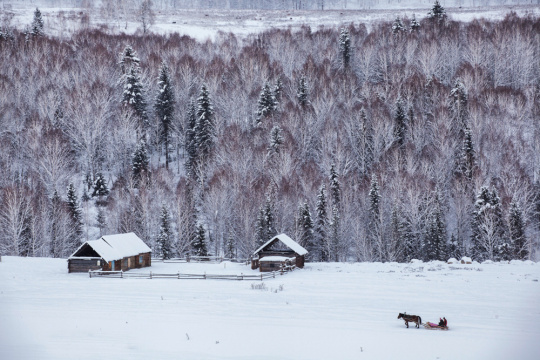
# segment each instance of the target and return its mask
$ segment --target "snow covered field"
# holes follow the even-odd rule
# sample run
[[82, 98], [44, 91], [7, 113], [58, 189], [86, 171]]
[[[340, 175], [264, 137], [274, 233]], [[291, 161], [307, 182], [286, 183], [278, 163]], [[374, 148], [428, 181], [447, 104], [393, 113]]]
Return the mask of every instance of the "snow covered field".
[[[540, 264], [532, 263], [449, 265], [438, 262], [407, 264], [385, 263], [308, 263], [306, 268], [264, 282], [203, 280], [89, 278], [87, 274], [68, 274], [65, 260], [55, 259], [3, 257], [0, 263], [0, 359], [92, 359], [104, 357], [126, 359], [432, 359], [538, 359], [540, 355]], [[152, 267], [135, 271], [209, 273], [257, 273], [244, 265], [231, 263], [213, 264], [171, 264], [155, 263]], [[422, 316], [423, 321], [437, 321], [443, 315], [448, 319], [450, 330], [445, 332], [407, 327], [396, 316], [404, 311]]]

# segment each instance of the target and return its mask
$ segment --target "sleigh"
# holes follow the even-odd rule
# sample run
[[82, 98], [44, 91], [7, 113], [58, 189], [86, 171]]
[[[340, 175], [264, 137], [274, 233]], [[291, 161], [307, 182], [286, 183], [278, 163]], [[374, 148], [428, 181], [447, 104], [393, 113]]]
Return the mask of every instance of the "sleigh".
[[439, 326], [439, 325], [435, 323], [428, 322], [423, 324], [426, 329], [433, 330], [449, 330], [448, 326]]

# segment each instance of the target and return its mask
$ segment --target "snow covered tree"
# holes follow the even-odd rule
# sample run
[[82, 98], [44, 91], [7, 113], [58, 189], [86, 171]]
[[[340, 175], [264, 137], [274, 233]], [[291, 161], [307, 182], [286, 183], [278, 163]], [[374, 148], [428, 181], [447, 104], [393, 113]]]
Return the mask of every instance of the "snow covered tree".
[[512, 259], [524, 260], [528, 258], [529, 252], [528, 248], [529, 244], [526, 237], [525, 230], [525, 226], [523, 218], [523, 213], [521, 209], [515, 201], [510, 204], [509, 219], [509, 232], [511, 241], [512, 249]]
[[96, 176], [94, 183], [92, 197], [101, 197], [106, 196], [109, 194], [109, 190], [107, 186], [106, 181], [102, 173], [97, 173]]
[[137, 14], [138, 19], [141, 23], [143, 30], [143, 34], [146, 34], [150, 26], [154, 24], [155, 20], [155, 15], [153, 9], [153, 2], [150, 0], [143, 0]]
[[333, 255], [332, 260], [337, 262], [339, 261], [341, 241], [341, 234], [340, 213], [338, 208], [334, 205], [332, 208], [332, 216], [329, 225], [329, 240], [331, 251], [331, 255]]
[[339, 209], [341, 201], [341, 186], [339, 182], [339, 177], [336, 170], [335, 169], [335, 164], [332, 164], [330, 170], [330, 192], [333, 206], [334, 206]]
[[277, 231], [275, 225], [274, 209], [274, 205], [270, 194], [267, 194], [265, 204], [260, 208], [256, 223], [256, 231], [255, 229], [256, 237], [256, 248], [261, 246], [276, 235], [277, 235]]
[[135, 72], [140, 73], [140, 60], [137, 55], [136, 51], [128, 44], [124, 49], [120, 55], [119, 66], [120, 64], [122, 74], [126, 74], [132, 68], [134, 68]]
[[259, 96], [257, 109], [256, 124], [260, 125], [264, 119], [268, 117], [275, 111], [277, 106], [275, 98], [273, 92], [272, 92], [268, 83], [265, 83], [261, 92]]
[[306, 76], [302, 74], [299, 81], [297, 91], [297, 98], [298, 102], [302, 109], [306, 108], [308, 104], [308, 86]]
[[400, 98], [397, 99], [395, 112], [394, 119], [394, 137], [395, 141], [400, 148], [404, 146], [406, 138], [407, 126], [407, 122], [404, 101]]
[[316, 211], [316, 219], [314, 227], [314, 254], [310, 257], [315, 261], [329, 261], [329, 254], [327, 244], [327, 235], [328, 217], [327, 213], [326, 192], [326, 187], [323, 183], [320, 188], [317, 198]]
[[450, 111], [452, 115], [453, 126], [459, 133], [460, 139], [462, 139], [464, 134], [465, 129], [469, 128], [469, 119], [468, 98], [468, 94], [467, 90], [461, 80], [457, 79], [450, 93]]
[[41, 12], [37, 7], [34, 12], [34, 15], [30, 31], [33, 36], [43, 36], [44, 34], [44, 23]]
[[166, 260], [171, 258], [173, 254], [172, 247], [172, 238], [173, 236], [170, 224], [170, 216], [166, 206], [164, 204], [161, 209], [160, 222], [160, 226], [159, 233], [156, 239], [157, 254], [161, 259]]
[[169, 169], [169, 150], [171, 139], [172, 126], [173, 126], [175, 106], [174, 91], [172, 86], [170, 74], [168, 66], [164, 63], [162, 63], [160, 68], [158, 80], [158, 93], [156, 97], [156, 101], [154, 107], [156, 115], [158, 119], [159, 127], [159, 142], [163, 145], [165, 152], [165, 157], [166, 169]]
[[[300, 234], [299, 239], [300, 244], [311, 254], [315, 250], [314, 235], [314, 226], [313, 222], [307, 201], [306, 201], [299, 207], [298, 226]], [[308, 255], [310, 259], [311, 259], [311, 255]]]
[[212, 155], [214, 150], [216, 133], [214, 115], [214, 111], [206, 85], [202, 85], [199, 96], [197, 100], [197, 113], [196, 111], [197, 121], [195, 131], [198, 158], [205, 164]]
[[67, 199], [66, 203], [67, 207], [71, 220], [71, 225], [74, 237], [73, 241], [76, 243], [80, 243], [82, 239], [83, 231], [82, 210], [80, 206], [74, 185], [70, 183], [67, 189]]
[[186, 157], [185, 166], [186, 172], [190, 177], [195, 175], [195, 171], [197, 162], [198, 151], [196, 134], [197, 116], [196, 106], [194, 101], [190, 101], [186, 114], [186, 120], [184, 144], [186, 152]]
[[381, 206], [381, 197], [378, 182], [374, 173], [371, 180], [369, 195], [369, 214], [368, 233], [367, 237], [369, 250], [367, 251], [372, 251], [373, 255], [372, 261], [382, 261], [384, 257], [384, 247], [382, 231]]
[[145, 140], [141, 139], [137, 145], [136, 149], [132, 157], [132, 175], [136, 185], [139, 186], [140, 182], [148, 177], [149, 173], [149, 158], [147, 150], [147, 146]]
[[464, 135], [463, 144], [460, 157], [458, 160], [458, 172], [463, 175], [466, 180], [466, 184], [470, 187], [472, 186], [473, 176], [477, 166], [476, 159], [476, 154], [473, 143], [472, 138], [471, 130], [469, 128], [465, 128]]
[[405, 28], [402, 21], [398, 15], [392, 24], [392, 33], [395, 35], [397, 35], [405, 31]]
[[339, 42], [339, 52], [341, 61], [343, 68], [348, 69], [350, 65], [351, 55], [352, 50], [351, 47], [351, 42], [349, 30], [345, 28], [340, 29]]
[[276, 125], [272, 128], [270, 136], [270, 144], [268, 148], [268, 158], [272, 158], [280, 153], [281, 149], [281, 147], [284, 143], [284, 139], [282, 135], [282, 129], [277, 125]]
[[195, 256], [208, 256], [208, 252], [206, 242], [206, 233], [203, 224], [198, 224], [194, 240], [192, 244], [192, 254]]
[[426, 237], [424, 243], [424, 260], [430, 261], [431, 260], [439, 260], [444, 261], [446, 260], [447, 240], [446, 225], [443, 212], [438, 193], [435, 193], [435, 197], [433, 201], [433, 207], [427, 228]]
[[273, 89], [273, 99], [274, 97], [276, 108], [280, 101], [281, 101], [283, 89], [283, 83], [281, 79], [282, 78], [278, 78], [275, 85]]
[[131, 66], [128, 72], [124, 77], [124, 82], [123, 101], [124, 105], [129, 106], [136, 114], [139, 120], [139, 131], [145, 131], [148, 127], [147, 105], [144, 96], [143, 84], [140, 81], [140, 75], [134, 66]]
[[428, 17], [435, 20], [439, 21], [443, 21], [446, 17], [446, 11], [443, 6], [442, 6], [438, 0], [436, 0], [432, 8], [428, 13]]
[[99, 237], [103, 236], [104, 231], [107, 226], [107, 223], [104, 209], [100, 206], [97, 207], [96, 224], [97, 228], [98, 226], [99, 232]]
[[228, 259], [236, 259], [236, 244], [233, 232], [229, 231], [225, 245], [225, 257]]
[[415, 14], [413, 14], [412, 17], [410, 24], [410, 27], [411, 31], [418, 31], [420, 27], [420, 23], [417, 20], [415, 16]]

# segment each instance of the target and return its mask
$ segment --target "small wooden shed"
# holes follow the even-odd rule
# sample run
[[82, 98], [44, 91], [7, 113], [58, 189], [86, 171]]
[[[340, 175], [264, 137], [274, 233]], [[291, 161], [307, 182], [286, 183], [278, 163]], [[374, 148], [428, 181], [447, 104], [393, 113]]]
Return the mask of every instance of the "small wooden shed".
[[305, 255], [309, 252], [285, 234], [280, 234], [271, 239], [255, 251], [251, 258], [251, 265], [252, 269], [260, 268], [261, 272], [275, 271], [279, 270], [282, 266], [296, 265], [295, 266], [300, 268], [304, 268]]
[[133, 268], [138, 268], [151, 266], [151, 250], [135, 233], [126, 233], [124, 234], [108, 235], [104, 236], [97, 240], [88, 241], [81, 245], [68, 259], [68, 272], [87, 272], [91, 270], [118, 271], [126, 271]]

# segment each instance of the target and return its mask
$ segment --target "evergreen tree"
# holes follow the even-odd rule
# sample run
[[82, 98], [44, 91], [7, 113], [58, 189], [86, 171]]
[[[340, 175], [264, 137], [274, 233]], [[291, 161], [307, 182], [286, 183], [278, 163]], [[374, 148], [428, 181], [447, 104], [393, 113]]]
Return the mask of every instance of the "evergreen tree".
[[392, 24], [392, 33], [395, 35], [402, 33], [404, 30], [405, 32], [405, 28], [402, 21], [401, 20], [398, 15]]
[[528, 257], [529, 253], [528, 246], [528, 242], [525, 233], [525, 226], [523, 218], [523, 213], [520, 207], [515, 201], [510, 204], [509, 219], [509, 231], [512, 247], [512, 258], [520, 260], [524, 260]]
[[459, 138], [462, 139], [464, 135], [465, 129], [469, 128], [469, 121], [468, 98], [468, 94], [467, 90], [461, 80], [457, 79], [450, 93], [450, 111], [452, 115], [453, 124], [454, 128], [458, 131]]
[[198, 224], [193, 244], [192, 245], [192, 251], [194, 256], [208, 256], [208, 252], [206, 244], [206, 237], [205, 230], [203, 224]]
[[381, 261], [384, 255], [383, 246], [381, 239], [382, 224], [381, 221], [381, 211], [380, 206], [381, 196], [379, 192], [379, 185], [376, 177], [373, 173], [371, 181], [369, 195], [369, 216], [368, 233], [367, 238], [369, 247], [373, 253], [373, 261]]
[[216, 133], [214, 119], [214, 111], [206, 85], [202, 85], [198, 100], [197, 101], [197, 113], [196, 111], [197, 121], [195, 130], [198, 158], [205, 163], [210, 158], [214, 150]]
[[173, 235], [170, 226], [169, 212], [164, 204], [162, 207], [160, 218], [160, 228], [159, 233], [156, 240], [157, 249], [157, 253], [160, 258], [164, 260], [170, 259], [172, 256], [172, 237]]
[[128, 44], [124, 49], [120, 55], [120, 59], [119, 64], [121, 68], [122, 74], [126, 74], [130, 69], [130, 68], [134, 68], [135, 72], [140, 73], [140, 60], [137, 55], [136, 51]]
[[61, 257], [62, 253], [62, 238], [61, 229], [62, 205], [63, 207], [62, 201], [57, 191], [55, 190], [52, 197], [50, 205], [51, 205], [50, 210], [50, 255], [54, 258]]
[[236, 259], [236, 244], [234, 238], [233, 232], [229, 231], [225, 246], [225, 257], [228, 259]]
[[320, 188], [317, 198], [316, 213], [317, 213], [316, 220], [314, 228], [314, 253], [311, 258], [316, 261], [329, 261], [329, 254], [327, 244], [327, 232], [328, 220], [326, 198], [326, 187], [323, 183]]
[[174, 93], [172, 85], [168, 66], [162, 62], [159, 74], [158, 83], [158, 91], [154, 108], [159, 124], [159, 141], [164, 147], [165, 152], [166, 168], [167, 170], [169, 167], [169, 150], [171, 138], [172, 126], [173, 126], [175, 106]]
[[447, 256], [446, 252], [447, 248], [446, 237], [447, 235], [446, 230], [446, 226], [442, 209], [438, 194], [436, 192], [434, 202], [433, 200], [434, 206], [429, 222], [424, 246], [424, 256], [425, 260], [440, 260], [445, 261]]
[[309, 253], [310, 260], [315, 250], [314, 235], [314, 226], [313, 222], [307, 201], [299, 207], [299, 214], [298, 225], [300, 232], [300, 238], [299, 236], [300, 243]]
[[420, 27], [420, 23], [417, 20], [415, 16], [415, 14], [413, 14], [412, 17], [410, 24], [410, 27], [411, 31], [418, 31]]
[[339, 209], [341, 200], [341, 188], [338, 175], [335, 169], [335, 165], [333, 164], [331, 165], [330, 174], [330, 189], [331, 197], [333, 205], [334, 206]]
[[499, 197], [494, 189], [491, 193], [487, 187], [483, 186], [478, 193], [472, 219], [471, 247], [471, 252], [474, 259], [480, 262], [487, 259], [492, 260], [499, 260], [503, 255], [500, 250], [508, 246], [504, 242], [505, 233], [504, 222], [502, 216], [502, 211]]
[[447, 248], [447, 254], [448, 258], [452, 258], [459, 259], [463, 256], [463, 251], [462, 247], [460, 243], [454, 234], [452, 234], [451, 237], [450, 241]]
[[145, 140], [141, 139], [132, 157], [132, 175], [136, 185], [138, 186], [142, 180], [146, 178], [149, 174], [149, 158], [147, 150], [147, 146]]
[[466, 184], [468, 184], [468, 187], [472, 187], [473, 175], [477, 166], [476, 163], [476, 155], [472, 139], [472, 135], [470, 129], [465, 128], [464, 134], [463, 145], [460, 158], [458, 160], [458, 172], [463, 175], [466, 180]]
[[68, 211], [71, 221], [71, 226], [73, 233], [74, 237], [73, 242], [78, 245], [82, 239], [83, 231], [82, 210], [80, 207], [76, 191], [72, 183], [69, 183], [67, 190], [67, 199], [66, 203]]
[[440, 1], [436, 0], [432, 8], [428, 13], [428, 17], [435, 20], [440, 21], [442, 21], [446, 19], [446, 12], [444, 8], [439, 2]]
[[258, 102], [256, 122], [258, 126], [261, 124], [262, 120], [268, 117], [275, 111], [277, 107], [276, 100], [272, 92], [268, 83], [265, 83], [261, 92], [259, 96]]
[[333, 255], [333, 261], [339, 261], [340, 251], [340, 245], [341, 241], [340, 236], [340, 214], [337, 206], [332, 206], [332, 217], [329, 226], [330, 229], [329, 240], [331, 248], [331, 255]]
[[35, 36], [43, 36], [44, 34], [44, 23], [41, 12], [38, 8], [36, 8], [30, 30], [32, 35]]
[[197, 116], [195, 101], [191, 101], [188, 106], [186, 118], [186, 126], [185, 137], [184, 141], [186, 152], [186, 160], [185, 164], [186, 172], [189, 176], [194, 176], [197, 162], [198, 151], [196, 134]]
[[97, 206], [96, 224], [97, 228], [98, 226], [99, 232], [99, 237], [103, 236], [104, 231], [107, 226], [106, 218], [104, 210], [101, 206]]
[[283, 84], [281, 78], [278, 78], [274, 87], [273, 92], [273, 99], [274, 97], [276, 108], [282, 98], [283, 86]]
[[283, 145], [284, 141], [284, 139], [282, 135], [282, 129], [277, 125], [276, 125], [272, 128], [270, 136], [270, 144], [268, 150], [268, 156], [271, 157], [280, 153], [281, 146]]
[[308, 104], [308, 86], [306, 77], [303, 73], [298, 83], [297, 96], [298, 102], [302, 109], [306, 108]]
[[123, 103], [127, 106], [131, 107], [139, 119], [139, 128], [142, 132], [148, 128], [148, 122], [147, 107], [142, 84], [140, 81], [140, 76], [137, 70], [132, 65], [128, 73], [124, 77]]
[[270, 194], [268, 194], [266, 200], [264, 208], [264, 214], [265, 236], [265, 242], [266, 242], [275, 236], [277, 233], [274, 214], [274, 204], [271, 198]]
[[255, 246], [257, 249], [264, 245], [267, 241], [266, 236], [266, 229], [264, 211], [264, 207], [261, 207], [259, 210], [256, 222], [256, 227], [255, 234], [256, 238], [255, 242]]
[[93, 189], [92, 197], [99, 197], [106, 196], [110, 193], [107, 186], [106, 181], [102, 173], [97, 173], [96, 176]]
[[396, 107], [394, 119], [394, 138], [399, 147], [402, 148], [405, 143], [407, 126], [406, 121], [405, 105], [403, 100], [399, 97], [396, 103]]
[[340, 57], [342, 62], [342, 66], [346, 69], [350, 67], [351, 54], [352, 50], [351, 47], [351, 43], [350, 34], [348, 29], [342, 28], [340, 32], [339, 39], [339, 49]]
[[367, 174], [371, 169], [372, 164], [374, 159], [374, 140], [373, 135], [374, 131], [372, 122], [368, 118], [366, 112], [363, 107], [360, 112], [363, 140], [363, 155], [364, 159], [363, 164], [363, 175]]

